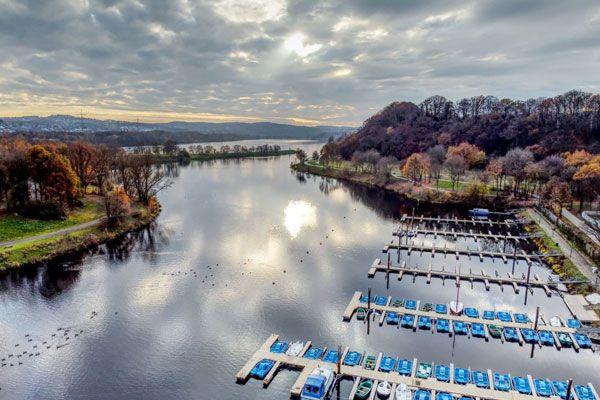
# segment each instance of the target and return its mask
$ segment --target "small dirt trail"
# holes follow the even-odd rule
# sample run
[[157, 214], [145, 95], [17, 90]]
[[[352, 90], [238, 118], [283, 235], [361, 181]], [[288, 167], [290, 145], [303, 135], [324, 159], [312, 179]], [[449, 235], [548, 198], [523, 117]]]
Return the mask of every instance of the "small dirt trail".
[[0, 247], [8, 247], [32, 241], [46, 239], [58, 236], [66, 235], [77, 231], [98, 225], [106, 219], [103, 217], [84, 223], [80, 224], [54, 231], [46, 233], [14, 240], [3, 242], [0, 243]]

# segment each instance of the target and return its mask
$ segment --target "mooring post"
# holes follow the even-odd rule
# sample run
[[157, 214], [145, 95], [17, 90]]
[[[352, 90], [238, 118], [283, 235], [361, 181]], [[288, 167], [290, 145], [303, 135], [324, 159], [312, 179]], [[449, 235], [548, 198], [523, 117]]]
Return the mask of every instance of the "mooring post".
[[341, 358], [342, 354], [341, 345], [338, 345], [338, 349], [337, 366], [337, 371], [338, 377], [341, 373]]
[[512, 273], [513, 277], [515, 273], [516, 255], [516, 245], [514, 248], [513, 257]]
[[538, 327], [539, 315], [540, 308], [538, 305], [536, 308], [535, 320], [534, 329], [535, 330], [537, 331]]
[[369, 336], [370, 331], [370, 327], [371, 309], [371, 289], [369, 286], [368, 291], [367, 316], [366, 315], [367, 321], [367, 333]]
[[569, 400], [571, 400], [572, 397], [571, 394], [573, 382], [573, 379], [569, 379], [567, 387], [566, 395], [566, 399]]
[[526, 281], [526, 290], [524, 303], [526, 306], [527, 302], [528, 295], [530, 288], [530, 283], [529, 285], [530, 279], [530, 275], [532, 263], [530, 262], [528, 262], [528, 267]]

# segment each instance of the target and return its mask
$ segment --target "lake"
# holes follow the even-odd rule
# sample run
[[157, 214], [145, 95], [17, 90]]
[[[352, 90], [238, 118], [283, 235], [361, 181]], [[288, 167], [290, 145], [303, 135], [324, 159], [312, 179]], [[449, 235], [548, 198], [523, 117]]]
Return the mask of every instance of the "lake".
[[[154, 226], [78, 260], [48, 267], [11, 271], [0, 276], [0, 357], [8, 364], [0, 369], [0, 399], [287, 399], [298, 372], [281, 370], [266, 391], [259, 381], [251, 380], [245, 385], [235, 384], [235, 374], [272, 332], [287, 340], [312, 340], [315, 345], [334, 347], [341, 345], [356, 349], [480, 369], [558, 379], [573, 377], [576, 383], [592, 382], [600, 388], [600, 359], [589, 350], [536, 348], [531, 359], [531, 346], [477, 339], [372, 325], [369, 335], [361, 322], [342, 323], [342, 313], [355, 291], [371, 287], [376, 294], [434, 302], [450, 302], [457, 294], [453, 282], [433, 279], [429, 286], [423, 278], [391, 279], [388, 291], [383, 273], [369, 280], [366, 272], [385, 244], [389, 243], [402, 213], [464, 215], [464, 210], [437, 209], [402, 201], [390, 193], [294, 173], [288, 168], [294, 157], [197, 162], [172, 168], [173, 185], [158, 196], [163, 210]], [[493, 285], [487, 293], [482, 283], [462, 284], [459, 296], [466, 306], [533, 312], [538, 305], [545, 316], [568, 315], [560, 296], [547, 297], [542, 289], [535, 289], [524, 306], [525, 289], [516, 295], [512, 288]], [[510, 262], [448, 257], [415, 252], [400, 256], [410, 265], [442, 267], [507, 272], [513, 267]], [[436, 244], [502, 249], [501, 244], [488, 241], [437, 239]], [[290, 147], [303, 146], [309, 154], [319, 145], [293, 142]], [[524, 260], [514, 265], [517, 276], [527, 272]], [[536, 264], [532, 271], [547, 278], [547, 268]], [[343, 384], [342, 394], [349, 392], [350, 384]], [[432, 242], [431, 236], [416, 241]], [[288, 142], [276, 142], [286, 148]]]

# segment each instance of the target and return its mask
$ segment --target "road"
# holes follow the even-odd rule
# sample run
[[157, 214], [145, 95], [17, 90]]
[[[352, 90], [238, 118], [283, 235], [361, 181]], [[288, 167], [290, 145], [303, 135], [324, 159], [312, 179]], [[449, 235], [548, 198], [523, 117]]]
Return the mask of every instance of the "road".
[[593, 233], [591, 228], [587, 226], [585, 222], [580, 219], [569, 211], [563, 207], [562, 212], [562, 216], [567, 219], [576, 226], [583, 232], [595, 243], [600, 246], [600, 241]]
[[105, 218], [96, 219], [88, 222], [76, 225], [70, 227], [47, 233], [23, 238], [15, 240], [8, 241], [0, 243], [0, 247], [8, 247], [32, 241], [46, 239], [58, 236], [62, 236], [84, 229], [95, 226], [103, 222]]

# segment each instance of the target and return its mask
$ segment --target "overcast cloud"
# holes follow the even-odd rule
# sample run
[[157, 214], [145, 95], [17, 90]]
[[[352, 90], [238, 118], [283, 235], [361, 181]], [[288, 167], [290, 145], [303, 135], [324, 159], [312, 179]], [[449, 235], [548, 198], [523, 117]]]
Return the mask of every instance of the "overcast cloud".
[[600, 5], [599, 1], [525, 0], [471, 1], [355, 0], [310, 1], [302, 0], [75, 0], [0, 0], [0, 115], [75, 113], [82, 109], [87, 116], [150, 119], [152, 113], [164, 119], [237, 120], [356, 125], [387, 104], [396, 100], [420, 101], [435, 93], [454, 99], [481, 94], [515, 98], [550, 96], [572, 89], [598, 92], [600, 85]]

